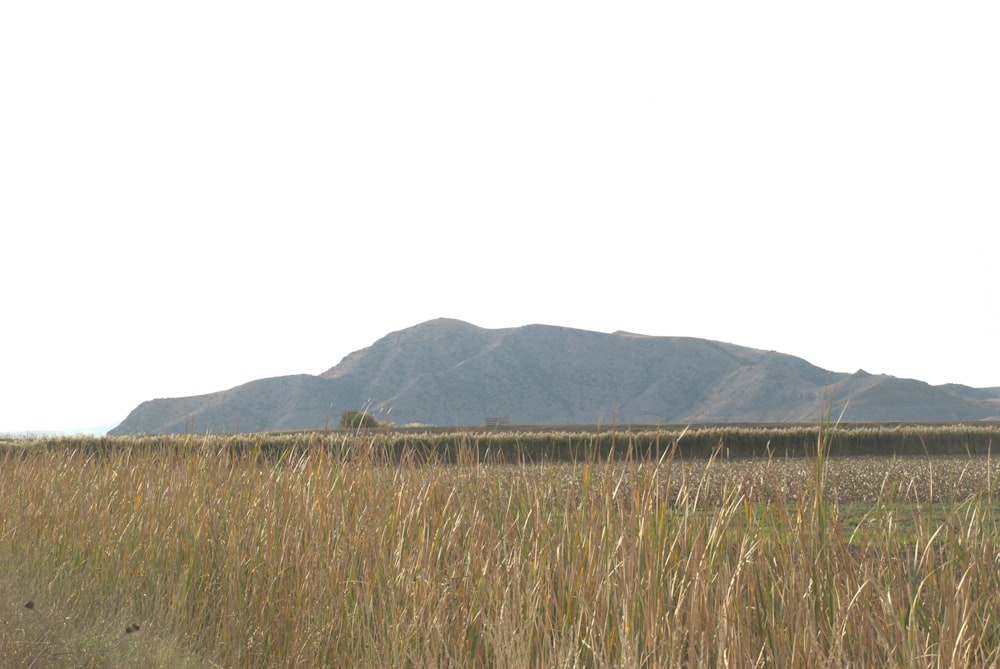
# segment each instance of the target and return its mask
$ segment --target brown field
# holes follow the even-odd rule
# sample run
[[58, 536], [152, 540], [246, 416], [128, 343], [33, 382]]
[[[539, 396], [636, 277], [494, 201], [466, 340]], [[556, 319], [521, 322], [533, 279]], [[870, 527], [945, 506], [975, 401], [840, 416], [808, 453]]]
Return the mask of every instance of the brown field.
[[994, 501], [997, 467], [990, 455], [830, 456], [821, 439], [811, 457], [727, 457], [724, 438], [712, 457], [682, 458], [665, 446], [656, 458], [621, 457], [635, 443], [627, 433], [616, 438], [616, 458], [577, 456], [574, 462], [540, 458], [508, 464], [483, 436], [466, 435], [458, 448], [387, 447], [388, 435], [291, 435], [279, 450], [269, 447], [265, 436], [55, 440], [7, 444], [0, 466], [0, 665], [7, 667], [554, 667], [633, 667], [1000, 666], [1000, 516]]

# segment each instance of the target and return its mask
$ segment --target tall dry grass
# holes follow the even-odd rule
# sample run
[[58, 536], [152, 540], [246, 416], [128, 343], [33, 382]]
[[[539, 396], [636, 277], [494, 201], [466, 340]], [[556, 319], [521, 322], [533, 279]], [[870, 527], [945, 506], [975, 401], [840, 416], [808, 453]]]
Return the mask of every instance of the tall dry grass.
[[9, 450], [0, 464], [0, 665], [14, 667], [291, 667], [353, 666], [556, 667], [831, 667], [854, 666], [979, 667], [1000, 665], [998, 518], [992, 496], [995, 469], [989, 458], [888, 460], [784, 459], [679, 461], [665, 448], [661, 459], [520, 464], [491, 462], [472, 438], [457, 453], [458, 464], [428, 465], [426, 452], [388, 456], [373, 437], [365, 449], [293, 448], [281, 454], [251, 447], [234, 449], [225, 439], [185, 437], [150, 444], [137, 439], [110, 449], [44, 447]]

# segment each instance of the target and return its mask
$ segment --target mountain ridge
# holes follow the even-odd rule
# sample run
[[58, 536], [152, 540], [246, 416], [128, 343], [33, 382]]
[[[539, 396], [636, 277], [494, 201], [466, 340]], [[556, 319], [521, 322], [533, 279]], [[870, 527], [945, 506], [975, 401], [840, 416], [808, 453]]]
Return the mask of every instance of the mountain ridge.
[[396, 424], [481, 425], [488, 416], [506, 416], [515, 424], [589, 424], [614, 420], [633, 424], [821, 421], [825, 398], [835, 398], [834, 413], [852, 421], [905, 420], [981, 420], [1000, 416], [1000, 389], [981, 389], [955, 384], [932, 386], [920, 381], [858, 371], [852, 374], [825, 370], [797, 356], [698, 338], [642, 335], [620, 331], [609, 334], [559, 326], [537, 324], [488, 330], [457, 319], [439, 318], [385, 335], [370, 346], [346, 355], [338, 364], [317, 375], [306, 374], [259, 379], [222, 391], [197, 396], [150, 400], [139, 405], [110, 434], [259, 431], [335, 427], [343, 410], [365, 408]]

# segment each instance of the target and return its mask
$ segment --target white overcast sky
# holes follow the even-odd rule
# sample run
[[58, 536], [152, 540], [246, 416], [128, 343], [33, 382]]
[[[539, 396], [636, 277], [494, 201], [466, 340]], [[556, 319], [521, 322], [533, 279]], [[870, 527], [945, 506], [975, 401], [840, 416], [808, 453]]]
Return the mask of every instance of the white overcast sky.
[[1000, 8], [996, 2], [549, 2], [419, 2], [15, 1], [0, 3], [0, 291], [0, 431], [83, 428], [119, 422], [143, 400], [214, 392], [265, 376], [322, 372], [388, 333], [443, 315], [491, 328], [540, 323], [598, 330], [701, 337], [794, 354], [833, 371], [884, 373], [939, 383], [1000, 386], [998, 249], [1000, 206]]

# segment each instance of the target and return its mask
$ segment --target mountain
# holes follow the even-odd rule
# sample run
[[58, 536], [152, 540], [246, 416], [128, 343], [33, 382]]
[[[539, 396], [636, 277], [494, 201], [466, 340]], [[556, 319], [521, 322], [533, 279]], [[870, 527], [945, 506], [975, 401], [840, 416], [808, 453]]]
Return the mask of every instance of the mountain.
[[514, 424], [640, 424], [718, 422], [796, 422], [821, 420], [824, 398], [835, 399], [834, 415], [849, 421], [966, 421], [1000, 417], [1000, 388], [977, 389], [958, 385], [932, 386], [920, 381], [858, 372], [851, 374], [827, 371], [791, 355], [695, 338], [647, 336], [623, 332], [608, 334], [542, 324], [491, 330], [453, 319], [437, 319], [386, 335], [367, 348], [350, 354], [323, 374], [266, 378], [208, 395], [147, 401], [138, 406], [111, 434], [257, 431], [335, 427], [343, 410], [364, 408], [397, 424], [482, 425], [487, 417], [505, 416]]

